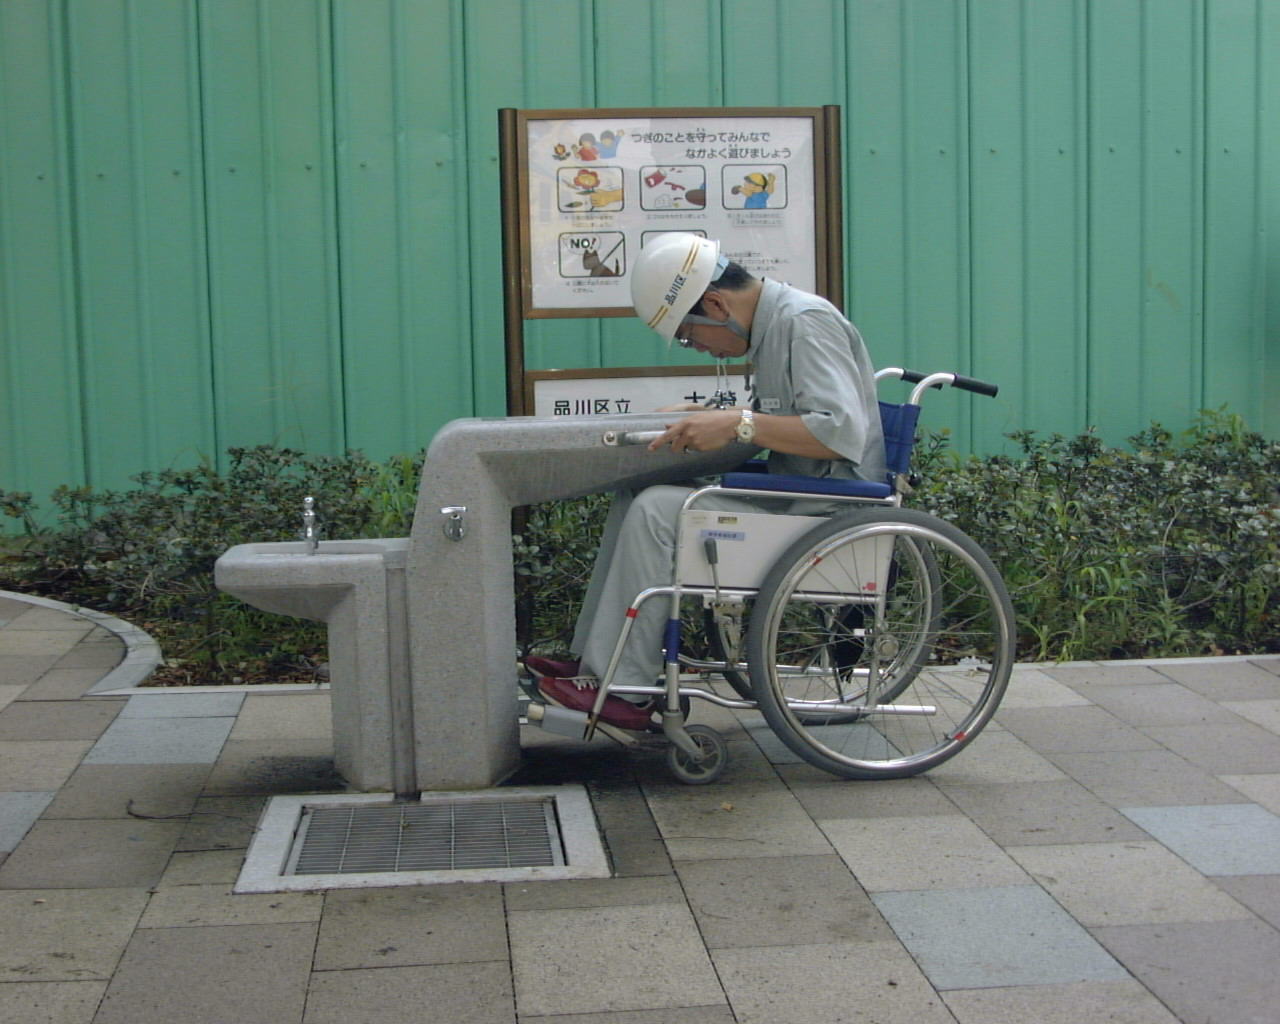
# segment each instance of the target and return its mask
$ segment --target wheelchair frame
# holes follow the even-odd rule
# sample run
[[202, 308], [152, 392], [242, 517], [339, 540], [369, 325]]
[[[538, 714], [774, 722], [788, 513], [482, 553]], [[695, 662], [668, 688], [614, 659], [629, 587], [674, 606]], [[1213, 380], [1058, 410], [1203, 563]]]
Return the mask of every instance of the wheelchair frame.
[[[894, 367], [878, 371], [875, 379], [898, 378], [916, 385], [905, 404], [880, 403], [886, 446], [887, 482], [835, 481], [738, 471], [692, 491], [683, 503], [673, 559], [672, 583], [644, 590], [632, 601], [585, 726], [588, 739], [597, 727], [626, 742], [626, 735], [598, 719], [610, 694], [647, 695], [658, 699], [671, 770], [682, 782], [707, 783], [718, 777], [727, 763], [727, 744], [714, 729], [686, 723], [688, 702], [695, 698], [737, 711], [759, 709], [775, 734], [801, 758], [835, 774], [852, 778], [895, 778], [917, 774], [955, 755], [990, 721], [1007, 685], [1014, 652], [1013, 611], [999, 573], [976, 543], [948, 523], [902, 506], [921, 400], [927, 390], [948, 385], [994, 397], [995, 386], [953, 373], [922, 374]], [[824, 514], [721, 513], [731, 519], [785, 517], [796, 534], [757, 586], [720, 585], [716, 530], [701, 531], [712, 584], [684, 582], [681, 572], [691, 541], [686, 525], [701, 500], [720, 493], [738, 497], [829, 503], [836, 508]], [[726, 696], [706, 687], [681, 685], [681, 608], [685, 597], [701, 597], [705, 608], [757, 600], [747, 640], [758, 656], [746, 660], [754, 699]], [[648, 600], [668, 598], [663, 685], [637, 686], [611, 683], [640, 609]], [[788, 614], [801, 621], [794, 632], [807, 643], [816, 630], [832, 633], [825, 643], [813, 640], [818, 666], [781, 664], [776, 634], [787, 629]], [[981, 616], [984, 630], [966, 629], [959, 636], [978, 651], [953, 672], [938, 661], [937, 649], [956, 640], [955, 622]], [[927, 722], [941, 716], [958, 718], [958, 724], [939, 736], [916, 724], [891, 737], [885, 723], [897, 718]], [[732, 662], [688, 661], [690, 667], [704, 674], [741, 669], [736, 656]], [[819, 685], [836, 690], [816, 700], [792, 695], [793, 687]], [[895, 637], [888, 610], [893, 601], [911, 606], [904, 619]], [[834, 664], [829, 650], [841, 647], [857, 653], [857, 662]], [[649, 443], [659, 432], [617, 436], [612, 443]], [[960, 673], [980, 676], [981, 686], [972, 698]], [[930, 701], [898, 702], [898, 698], [917, 690], [931, 694]], [[873, 564], [847, 587], [860, 558]], [[899, 659], [904, 635], [914, 646], [904, 665]], [[858, 757], [848, 752], [858, 731], [858, 742], [869, 752]], [[918, 752], [905, 748], [916, 742], [933, 744]], [[764, 612], [768, 626], [754, 619]]]

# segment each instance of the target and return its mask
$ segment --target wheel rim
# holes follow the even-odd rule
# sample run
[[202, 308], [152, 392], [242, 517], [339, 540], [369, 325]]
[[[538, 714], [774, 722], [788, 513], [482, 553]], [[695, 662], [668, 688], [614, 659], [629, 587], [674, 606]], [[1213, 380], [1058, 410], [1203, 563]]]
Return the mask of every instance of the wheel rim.
[[[1012, 619], [1005, 593], [989, 562], [968, 538], [919, 525], [900, 512], [901, 519], [842, 530], [814, 547], [807, 557], [795, 561], [772, 592], [762, 627], [766, 645], [753, 644], [752, 656], [763, 661], [769, 693], [760, 703], [776, 733], [801, 756], [840, 775], [912, 775], [950, 757], [987, 723], [1007, 682], [1012, 648]], [[849, 639], [834, 628], [830, 609], [840, 596], [855, 596], [864, 611], [857, 666], [821, 666], [822, 651]], [[781, 667], [808, 651], [818, 671], [789, 672]], [[884, 550], [876, 545], [889, 545], [897, 574], [892, 586], [885, 586]], [[851, 708], [868, 705], [865, 697], [870, 679], [879, 711], [853, 713]], [[874, 579], [879, 574], [881, 590], [863, 590], [857, 580]], [[895, 713], [915, 708], [919, 714]]]

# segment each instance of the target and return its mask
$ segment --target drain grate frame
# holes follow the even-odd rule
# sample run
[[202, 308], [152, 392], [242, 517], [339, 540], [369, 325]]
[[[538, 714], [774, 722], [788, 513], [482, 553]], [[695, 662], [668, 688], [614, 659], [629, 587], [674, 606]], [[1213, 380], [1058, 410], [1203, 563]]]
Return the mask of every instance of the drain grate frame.
[[486, 881], [523, 881], [610, 877], [610, 870], [589, 798], [581, 785], [426, 793], [417, 801], [396, 802], [387, 794], [343, 794], [275, 797], [269, 800], [233, 891], [239, 894]]

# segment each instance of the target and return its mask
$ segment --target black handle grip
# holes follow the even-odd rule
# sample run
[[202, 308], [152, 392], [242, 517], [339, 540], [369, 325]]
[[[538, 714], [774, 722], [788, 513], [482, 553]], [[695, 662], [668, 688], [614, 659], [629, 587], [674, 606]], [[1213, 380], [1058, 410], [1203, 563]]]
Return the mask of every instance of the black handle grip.
[[954, 374], [953, 386], [968, 391], [990, 397], [996, 397], [999, 389], [997, 385], [974, 378], [958, 374]]

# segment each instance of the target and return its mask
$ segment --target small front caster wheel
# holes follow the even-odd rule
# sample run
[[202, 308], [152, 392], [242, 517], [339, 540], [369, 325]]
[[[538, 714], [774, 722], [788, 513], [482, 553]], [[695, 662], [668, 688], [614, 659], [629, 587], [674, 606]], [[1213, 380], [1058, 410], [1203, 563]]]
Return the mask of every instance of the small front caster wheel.
[[690, 725], [685, 730], [701, 751], [701, 757], [696, 760], [673, 743], [667, 750], [667, 763], [674, 776], [682, 782], [692, 785], [708, 784], [716, 780], [723, 773], [728, 761], [728, 745], [719, 733], [706, 725]]

